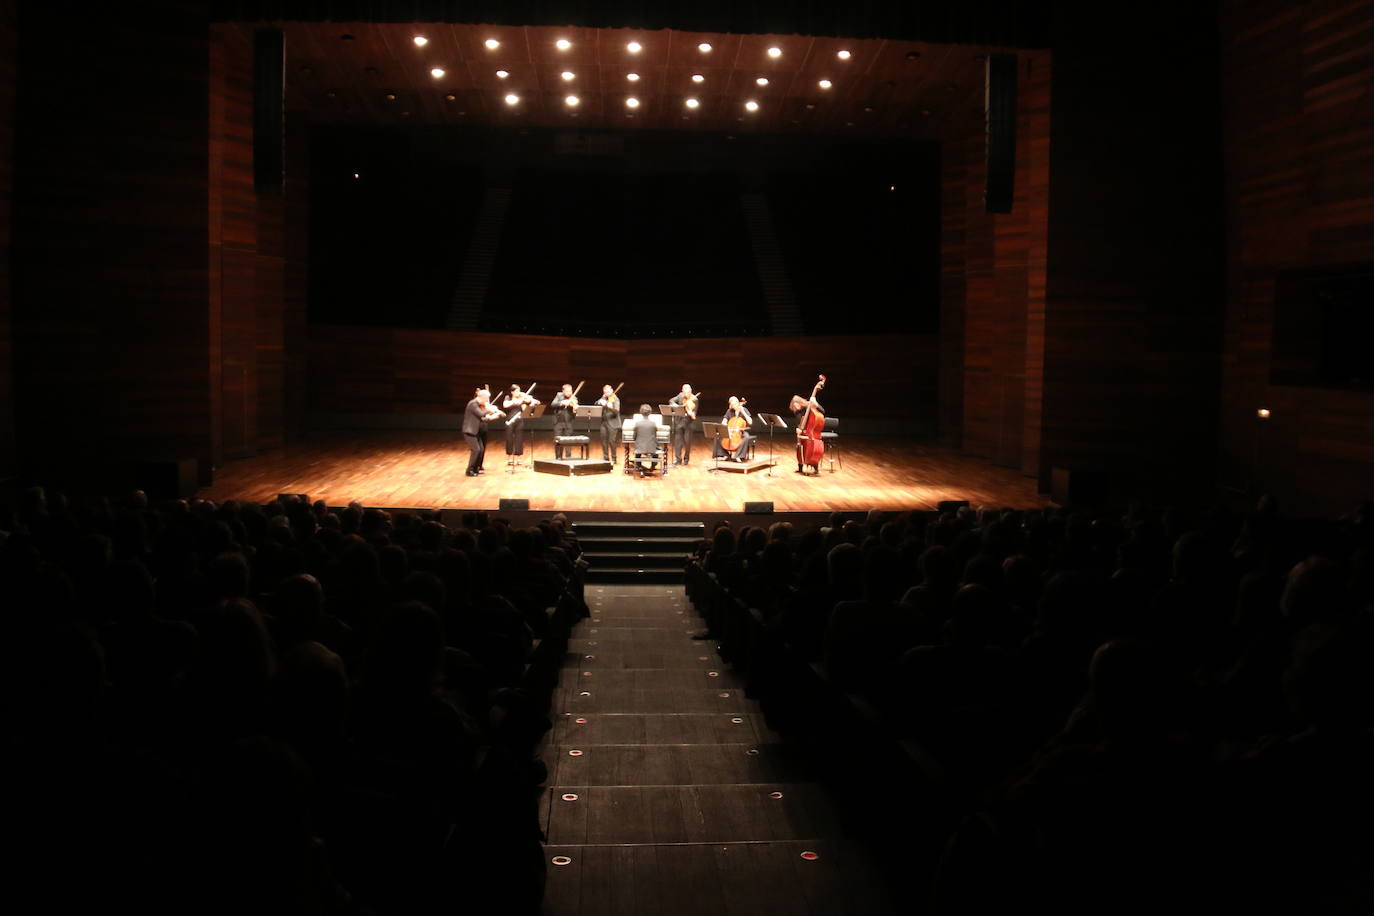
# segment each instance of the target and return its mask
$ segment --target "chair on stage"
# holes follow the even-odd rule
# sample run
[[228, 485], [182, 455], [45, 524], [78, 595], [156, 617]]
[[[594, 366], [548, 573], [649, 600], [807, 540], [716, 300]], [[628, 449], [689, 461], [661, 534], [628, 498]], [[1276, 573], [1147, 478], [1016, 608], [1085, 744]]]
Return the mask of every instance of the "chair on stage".
[[840, 419], [828, 415], [825, 419], [821, 435], [824, 448], [824, 454], [830, 463], [830, 471], [834, 473], [834, 464], [838, 456], [841, 469], [843, 465], [842, 455], [839, 455], [837, 429]]

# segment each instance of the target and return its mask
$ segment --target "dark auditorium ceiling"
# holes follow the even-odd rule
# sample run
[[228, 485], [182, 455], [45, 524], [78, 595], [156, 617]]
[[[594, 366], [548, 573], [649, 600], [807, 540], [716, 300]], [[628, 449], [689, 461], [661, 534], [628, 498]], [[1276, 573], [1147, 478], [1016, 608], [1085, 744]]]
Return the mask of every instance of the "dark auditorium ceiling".
[[[1004, 48], [875, 38], [855, 39], [614, 28], [478, 25], [455, 23], [263, 22], [284, 30], [287, 55], [287, 107], [308, 112], [315, 123], [349, 125], [405, 124], [482, 125], [789, 133], [939, 138], [952, 121], [981, 110], [983, 57]], [[241, 23], [230, 27], [246, 42], [255, 24]], [[636, 40], [643, 48], [634, 54], [626, 46]], [[519, 97], [516, 104], [505, 103], [508, 93]], [[570, 94], [578, 98], [575, 108], [565, 101]]]

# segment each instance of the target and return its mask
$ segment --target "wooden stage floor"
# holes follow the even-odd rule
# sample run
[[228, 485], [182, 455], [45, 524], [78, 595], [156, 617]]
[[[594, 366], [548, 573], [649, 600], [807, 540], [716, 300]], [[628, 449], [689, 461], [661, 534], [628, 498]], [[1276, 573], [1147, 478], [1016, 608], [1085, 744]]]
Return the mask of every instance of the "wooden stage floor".
[[[532, 511], [623, 512], [740, 512], [749, 501], [771, 501], [778, 512], [859, 511], [870, 509], [933, 509], [941, 500], [964, 499], [975, 505], [1034, 507], [1050, 505], [1048, 496], [1037, 493], [1035, 480], [948, 449], [894, 438], [847, 436], [843, 441], [843, 466], [824, 463], [819, 477], [797, 475], [792, 447], [778, 447], [772, 477], [765, 469], [746, 474], [711, 472], [710, 450], [705, 442], [695, 443], [690, 467], [671, 469], [667, 478], [640, 479], [616, 467], [610, 474], [570, 477], [534, 472], [528, 465], [508, 474], [503, 441], [498, 433], [488, 447], [483, 476], [466, 478], [467, 450], [457, 432], [437, 430], [367, 430], [318, 433], [282, 449], [230, 462], [216, 471], [215, 483], [197, 494], [211, 500], [239, 499], [265, 503], [281, 493], [303, 493], [336, 506], [356, 500], [366, 506], [394, 508], [496, 509], [501, 498], [528, 498]], [[533, 455], [528, 440], [524, 460], [553, 457], [546, 435], [536, 441]], [[767, 456], [766, 440], [757, 455]]]

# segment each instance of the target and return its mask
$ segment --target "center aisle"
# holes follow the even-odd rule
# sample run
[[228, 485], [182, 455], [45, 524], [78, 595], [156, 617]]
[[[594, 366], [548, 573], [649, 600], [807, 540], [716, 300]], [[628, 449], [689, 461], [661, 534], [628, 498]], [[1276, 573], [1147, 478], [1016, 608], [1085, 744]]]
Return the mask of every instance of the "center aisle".
[[710, 643], [690, 638], [700, 625], [681, 586], [607, 585], [586, 588], [592, 619], [581, 621], [574, 633], [553, 708], [554, 728], [544, 749], [550, 777], [542, 814], [548, 864], [545, 914], [823, 914], [881, 914], [891, 912], [880, 879], [857, 849], [843, 839], [831, 802], [800, 760], [779, 742]]

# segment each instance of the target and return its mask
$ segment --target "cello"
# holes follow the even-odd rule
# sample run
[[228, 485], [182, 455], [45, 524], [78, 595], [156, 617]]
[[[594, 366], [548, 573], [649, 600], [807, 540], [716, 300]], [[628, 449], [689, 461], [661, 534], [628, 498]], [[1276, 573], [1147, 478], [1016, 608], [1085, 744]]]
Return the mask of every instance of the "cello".
[[819, 473], [819, 463], [822, 458], [824, 450], [822, 435], [824, 427], [824, 415], [813, 403], [817, 393], [826, 384], [826, 376], [819, 375], [818, 380], [808, 400], [806, 414], [797, 427], [797, 458], [799, 465], [814, 467]]
[[[721, 448], [733, 454], [741, 447], [745, 431], [749, 424], [742, 416], [737, 415], [727, 420], [728, 436], [721, 440]], [[742, 407], [747, 404], [747, 399], [740, 399], [738, 406]]]

